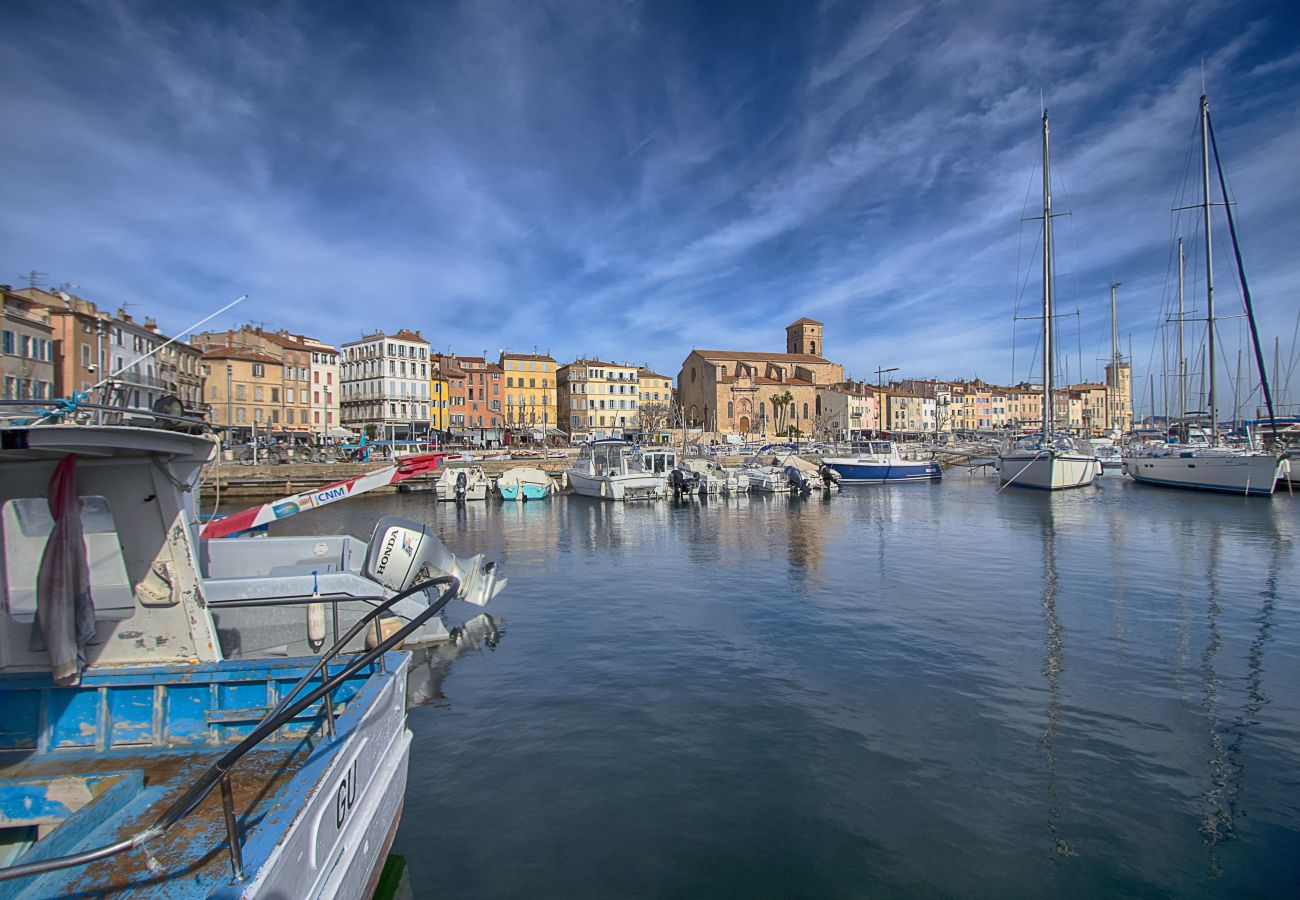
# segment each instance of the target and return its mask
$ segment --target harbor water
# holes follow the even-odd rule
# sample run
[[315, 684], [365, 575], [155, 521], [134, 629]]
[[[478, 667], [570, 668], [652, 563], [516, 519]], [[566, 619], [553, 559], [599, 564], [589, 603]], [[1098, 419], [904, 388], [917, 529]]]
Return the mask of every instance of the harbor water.
[[1109, 474], [1096, 487], [1054, 494], [997, 489], [993, 479], [956, 474], [937, 484], [852, 487], [828, 499], [756, 495], [718, 501], [624, 505], [566, 496], [531, 504], [434, 504], [427, 493], [363, 498], [286, 520], [273, 533], [369, 533], [379, 516], [394, 514], [430, 522], [454, 552], [485, 552], [501, 561], [511, 583], [487, 611], [506, 624], [498, 641], [457, 657], [432, 704], [412, 711], [413, 749], [405, 812], [393, 852], [406, 856], [416, 896], [1033, 896], [1294, 895], [1300, 877], [1300, 506], [1285, 494], [1262, 500], [1145, 488]]

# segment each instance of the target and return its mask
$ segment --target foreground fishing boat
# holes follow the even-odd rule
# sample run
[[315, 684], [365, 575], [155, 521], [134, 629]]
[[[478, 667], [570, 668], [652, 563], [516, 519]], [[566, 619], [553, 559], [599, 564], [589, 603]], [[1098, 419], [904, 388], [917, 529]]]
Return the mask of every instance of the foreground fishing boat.
[[1048, 117], [1045, 110], [1042, 117], [1042, 219], [1043, 223], [1042, 292], [1043, 297], [1042, 336], [1042, 393], [1043, 427], [1039, 434], [1023, 436], [1006, 441], [997, 456], [996, 467], [1001, 485], [1052, 490], [1075, 488], [1091, 485], [1101, 473], [1101, 464], [1089, 449], [1071, 436], [1057, 430], [1055, 420], [1054, 365], [1053, 250], [1053, 233], [1050, 173], [1050, 133]]
[[875, 483], [889, 483], [936, 480], [943, 476], [938, 462], [932, 461], [903, 459], [895, 443], [891, 441], [865, 441], [853, 445], [850, 455], [823, 458], [823, 463], [838, 474], [844, 484]]
[[569, 484], [577, 494], [611, 500], [630, 500], [659, 499], [665, 495], [666, 483], [664, 475], [649, 471], [645, 468], [640, 449], [628, 441], [617, 439], [602, 439], [583, 445], [573, 466], [566, 471]]
[[[1137, 482], [1157, 486], [1240, 494], [1248, 496], [1271, 496], [1279, 481], [1290, 477], [1290, 461], [1285, 457], [1263, 358], [1249, 287], [1240, 251], [1232, 206], [1228, 200], [1227, 183], [1214, 139], [1207, 98], [1200, 98], [1201, 184], [1201, 218], [1205, 258], [1206, 318], [1206, 356], [1208, 372], [1208, 426], [1206, 441], [1151, 444], [1131, 444], [1123, 457], [1123, 471]], [[1213, 203], [1211, 194], [1210, 161], [1212, 148], [1231, 237], [1262, 390], [1277, 452], [1267, 452], [1254, 446], [1243, 448], [1226, 446], [1219, 432], [1217, 400], [1217, 342], [1211, 218]], [[1179, 244], [1179, 343], [1181, 348], [1182, 250]], [[1184, 367], [1180, 359], [1179, 397], [1186, 395], [1182, 382]], [[1181, 419], [1187, 410], [1179, 410]]]
[[[42, 897], [129, 894], [133, 896], [369, 897], [401, 814], [411, 737], [404, 720], [409, 653], [396, 649], [452, 600], [477, 590], [438, 566], [446, 551], [420, 526], [391, 519], [380, 522], [363, 566], [363, 576], [387, 594], [316, 657], [226, 659], [197, 561], [203, 552], [183, 499], [214, 447], [204, 436], [138, 427], [41, 426], [0, 429], [0, 546], [6, 614], [0, 617], [0, 897]], [[425, 595], [433, 597], [412, 620], [380, 621], [398, 602]], [[485, 597], [495, 593], [496, 568], [489, 564], [472, 573]], [[371, 648], [347, 654], [347, 647], [365, 634], [374, 634]], [[325, 596], [281, 598], [287, 603], [330, 602]]]

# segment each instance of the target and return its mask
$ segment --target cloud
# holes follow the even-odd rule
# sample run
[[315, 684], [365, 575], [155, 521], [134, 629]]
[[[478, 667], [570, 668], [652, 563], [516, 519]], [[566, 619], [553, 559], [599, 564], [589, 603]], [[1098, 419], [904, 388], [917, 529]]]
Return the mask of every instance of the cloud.
[[860, 375], [885, 362], [922, 373], [1010, 378], [1011, 318], [1021, 284], [1032, 283], [1033, 223], [1020, 227], [1027, 186], [1032, 216], [1040, 89], [1052, 111], [1059, 203], [1073, 214], [1060, 224], [1063, 298], [1083, 308], [1081, 344], [1105, 343], [1107, 282], [1123, 280], [1124, 327], [1147, 344], [1168, 286], [1170, 214], [1192, 128], [1205, 46], [1206, 68], [1266, 330], [1288, 336], [1298, 267], [1285, 236], [1294, 232], [1299, 144], [1295, 51], [1267, 55], [1286, 23], [1226, 4], [1112, 3], [1090, 10], [948, 3], [892, 8], [843, 3], [748, 10], [742, 21], [723, 8], [592, 2], [413, 4], [353, 17], [294, 3], [216, 8], [132, 3], [6, 6], [0, 26], [17, 37], [0, 60], [0, 114], [9, 123], [0, 240], [13, 273], [36, 267], [111, 305], [136, 301], [175, 331], [244, 290], [253, 298], [236, 314], [342, 341], [374, 328], [421, 327], [439, 347], [546, 347], [562, 359], [585, 353], [639, 360], [673, 373], [693, 344], [781, 348], [783, 324], [807, 312], [826, 321], [828, 348]]

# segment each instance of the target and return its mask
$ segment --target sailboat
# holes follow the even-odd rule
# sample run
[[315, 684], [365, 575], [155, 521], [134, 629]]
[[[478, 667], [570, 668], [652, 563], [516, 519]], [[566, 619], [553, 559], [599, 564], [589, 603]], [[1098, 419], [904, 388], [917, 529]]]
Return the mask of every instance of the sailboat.
[[1041, 433], [1021, 436], [1006, 443], [997, 457], [996, 466], [1001, 484], [1048, 490], [1057, 490], [1091, 485], [1100, 474], [1101, 465], [1091, 451], [1079, 445], [1071, 435], [1056, 430], [1053, 382], [1053, 233], [1051, 199], [1049, 142], [1050, 134], [1048, 115], [1044, 110], [1042, 122], [1043, 200], [1043, 281], [1042, 428]]
[[1214, 138], [1206, 95], [1200, 101], [1202, 196], [1201, 208], [1205, 243], [1207, 309], [1206, 356], [1208, 371], [1208, 433], [1183, 424], [1174, 443], [1132, 445], [1124, 454], [1123, 471], [1138, 482], [1162, 486], [1260, 496], [1273, 495], [1278, 480], [1289, 476], [1290, 464], [1281, 454], [1224, 446], [1218, 428], [1214, 278], [1212, 249], [1210, 163], [1212, 148], [1235, 255], [1263, 391], [1275, 440], [1280, 439], [1247, 281], [1242, 261], [1231, 204], [1227, 202], [1226, 181]]

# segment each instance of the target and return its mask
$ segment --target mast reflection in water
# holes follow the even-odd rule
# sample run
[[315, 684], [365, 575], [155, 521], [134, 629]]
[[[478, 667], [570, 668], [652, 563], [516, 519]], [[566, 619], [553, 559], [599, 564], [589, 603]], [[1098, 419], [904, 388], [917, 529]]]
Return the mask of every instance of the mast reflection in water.
[[[849, 487], [825, 503], [766, 498], [627, 506], [562, 496], [537, 504], [481, 503], [461, 510], [414, 495], [359, 499], [286, 520], [275, 531], [367, 534], [380, 514], [430, 521], [453, 552], [484, 552], [500, 560], [511, 585], [485, 611], [496, 622], [468, 646], [443, 648], [412, 695], [433, 701], [410, 720], [413, 740], [406, 810], [394, 849], [408, 858], [413, 884], [427, 893], [442, 888], [452, 859], [457, 893], [486, 897], [735, 896], [1290, 896], [1300, 879], [1300, 514], [1287, 494], [1267, 501], [1146, 489], [1114, 475], [1078, 492], [997, 492], [994, 480], [960, 474], [937, 484]], [[501, 617], [509, 620], [509, 640], [498, 640]]]

